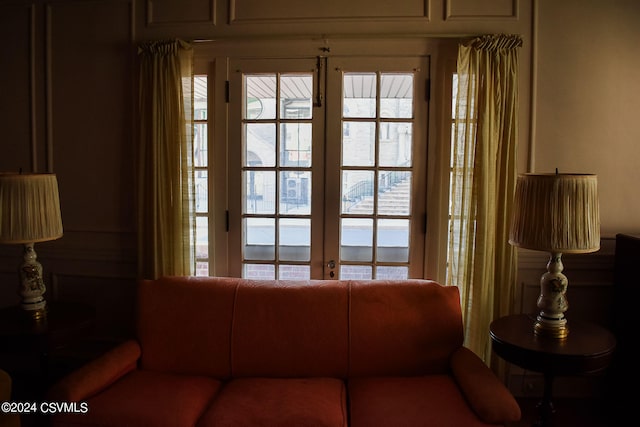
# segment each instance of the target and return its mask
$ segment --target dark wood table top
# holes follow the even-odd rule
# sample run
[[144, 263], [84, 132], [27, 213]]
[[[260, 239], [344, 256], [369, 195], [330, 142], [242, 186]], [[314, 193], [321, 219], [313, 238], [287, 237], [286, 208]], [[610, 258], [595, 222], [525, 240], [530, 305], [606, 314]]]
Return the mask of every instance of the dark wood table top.
[[13, 306], [0, 309], [0, 348], [8, 349], [27, 346], [48, 349], [61, 345], [90, 330], [94, 325], [96, 314], [94, 308], [85, 304], [73, 302], [47, 302], [47, 314], [45, 318], [39, 320], [35, 320], [19, 306]]
[[569, 333], [566, 338], [561, 339], [545, 336], [539, 336], [534, 333], [534, 323], [537, 315], [519, 314], [500, 318], [492, 322], [490, 326], [490, 334], [494, 351], [502, 358], [525, 369], [552, 375], [562, 375], [585, 374], [599, 371], [606, 368], [609, 364], [616, 346], [615, 336], [605, 328], [593, 323], [568, 320]]

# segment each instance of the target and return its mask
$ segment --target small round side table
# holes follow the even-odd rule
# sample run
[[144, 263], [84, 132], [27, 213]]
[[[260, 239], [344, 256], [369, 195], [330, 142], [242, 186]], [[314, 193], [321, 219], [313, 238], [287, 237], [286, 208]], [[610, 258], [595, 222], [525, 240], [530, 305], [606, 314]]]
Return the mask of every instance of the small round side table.
[[89, 305], [72, 302], [48, 302], [46, 318], [35, 320], [17, 305], [0, 309], [0, 356], [7, 357], [7, 363], [15, 366], [10, 371], [16, 372], [21, 377], [25, 376], [34, 378], [28, 378], [26, 387], [21, 387], [20, 380], [16, 381], [16, 391], [19, 397], [29, 398], [38, 397], [48, 385], [49, 375], [49, 355], [56, 350], [76, 342], [84, 337], [94, 327], [96, 316], [95, 309]]
[[563, 339], [536, 335], [534, 331], [535, 315], [519, 314], [502, 317], [493, 321], [490, 326], [490, 335], [494, 352], [507, 361], [528, 370], [542, 373], [544, 377], [544, 393], [539, 406], [539, 420], [535, 426], [551, 426], [551, 416], [553, 412], [552, 387], [554, 377], [558, 375], [574, 375], [594, 373], [603, 370], [608, 367], [616, 346], [615, 337], [608, 330], [593, 323], [574, 321], [568, 322], [569, 334]]

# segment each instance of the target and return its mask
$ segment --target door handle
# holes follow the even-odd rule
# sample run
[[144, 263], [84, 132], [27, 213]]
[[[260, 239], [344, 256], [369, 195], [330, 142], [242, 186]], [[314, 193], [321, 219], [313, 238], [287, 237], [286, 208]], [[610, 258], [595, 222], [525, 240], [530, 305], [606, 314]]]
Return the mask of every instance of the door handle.
[[335, 276], [335, 272], [334, 270], [336, 267], [336, 263], [334, 260], [330, 260], [327, 264], [327, 266], [329, 269], [329, 276], [332, 280]]

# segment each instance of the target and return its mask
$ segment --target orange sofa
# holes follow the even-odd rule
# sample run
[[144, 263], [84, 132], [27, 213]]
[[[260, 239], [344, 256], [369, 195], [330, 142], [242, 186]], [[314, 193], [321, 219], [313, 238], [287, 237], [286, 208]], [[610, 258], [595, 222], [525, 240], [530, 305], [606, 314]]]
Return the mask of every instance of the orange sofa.
[[52, 426], [140, 426], [169, 427], [192, 426], [353, 426], [357, 427], [394, 426], [466, 427], [500, 425], [520, 419], [520, 408], [510, 392], [478, 357], [462, 345], [463, 331], [458, 289], [425, 280], [374, 281], [255, 281], [233, 278], [169, 277], [139, 282], [136, 336], [62, 379], [49, 392], [49, 400], [84, 403], [87, 413], [61, 413], [51, 417]]

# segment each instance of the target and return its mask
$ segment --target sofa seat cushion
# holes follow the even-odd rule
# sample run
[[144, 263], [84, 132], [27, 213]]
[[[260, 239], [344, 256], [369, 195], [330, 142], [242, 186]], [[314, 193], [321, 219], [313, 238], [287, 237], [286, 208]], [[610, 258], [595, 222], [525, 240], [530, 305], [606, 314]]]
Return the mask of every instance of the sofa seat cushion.
[[87, 399], [88, 409], [87, 414], [60, 414], [54, 418], [53, 426], [118, 426], [137, 427], [141, 426], [168, 427], [193, 426], [221, 387], [221, 382], [213, 378], [198, 376], [189, 376], [142, 370], [134, 370], [99, 394]]
[[374, 427], [378, 426], [413, 427], [427, 426], [432, 427], [484, 427], [492, 425], [481, 421], [471, 409], [451, 376], [445, 374], [411, 377], [351, 378], [348, 383], [350, 414], [350, 427]]
[[218, 427], [231, 426], [300, 427], [347, 426], [346, 403], [346, 388], [343, 381], [338, 379], [318, 377], [319, 378], [243, 378], [233, 379], [224, 386], [198, 423], [197, 427], [214, 426]]

